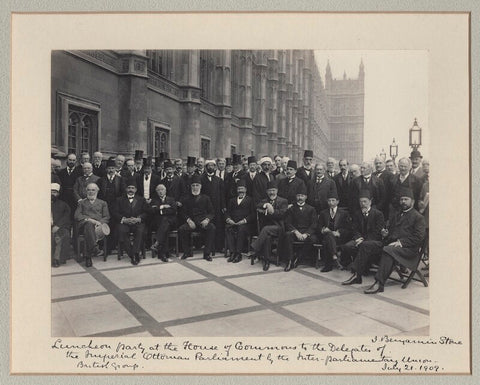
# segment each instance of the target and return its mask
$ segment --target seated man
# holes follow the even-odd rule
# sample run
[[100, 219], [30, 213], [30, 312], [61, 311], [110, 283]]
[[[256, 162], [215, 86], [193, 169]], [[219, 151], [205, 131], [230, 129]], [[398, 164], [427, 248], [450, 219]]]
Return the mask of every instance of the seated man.
[[246, 195], [247, 190], [246, 181], [242, 179], [237, 182], [237, 189], [238, 197], [230, 199], [227, 206], [226, 219], [226, 234], [227, 248], [231, 254], [227, 261], [228, 262], [239, 263], [242, 259], [242, 252], [246, 252], [248, 248], [247, 242], [248, 238], [250, 225], [255, 219], [255, 214], [253, 200], [251, 197]]
[[328, 272], [332, 270], [334, 261], [339, 264], [337, 257], [337, 246], [342, 245], [350, 239], [351, 235], [351, 219], [347, 210], [338, 207], [339, 201], [337, 193], [334, 191], [328, 193], [327, 197], [327, 201], [329, 208], [322, 211], [319, 216], [319, 226], [322, 239], [323, 250], [323, 254], [325, 265], [320, 272]]
[[156, 196], [152, 197], [152, 200], [150, 204], [151, 208], [151, 214], [153, 215], [152, 222], [152, 228], [155, 229], [155, 242], [151, 247], [152, 251], [156, 251], [159, 259], [164, 262], [168, 262], [167, 254], [168, 256], [168, 232], [176, 228], [176, 223], [177, 207], [175, 199], [173, 197], [167, 196], [167, 189], [164, 184], [160, 184], [155, 188]]
[[400, 209], [390, 217], [389, 224], [389, 230], [385, 229], [383, 232], [387, 245], [383, 247], [379, 267], [375, 277], [375, 283], [363, 292], [366, 294], [373, 294], [384, 291], [385, 282], [391, 274], [395, 262], [411, 270], [417, 269], [415, 264], [419, 249], [425, 237], [425, 219], [414, 207], [414, 194], [411, 189], [405, 188], [399, 192], [400, 198]]
[[[113, 206], [112, 215], [117, 225], [119, 242], [130, 258], [133, 265], [137, 265], [140, 261], [139, 255], [145, 229], [145, 221], [150, 209], [144, 197], [136, 195], [137, 189], [137, 177], [130, 177], [126, 183], [126, 193], [117, 198]], [[130, 242], [130, 233], [133, 233], [133, 247]]]
[[70, 238], [70, 228], [71, 224], [70, 217], [70, 209], [68, 205], [58, 198], [60, 193], [60, 184], [56, 183], [51, 183], [51, 210], [52, 218], [51, 223], [52, 241], [52, 266], [57, 267], [65, 262], [68, 256], [67, 254], [69, 250]]
[[362, 190], [359, 195], [359, 204], [362, 211], [356, 211], [353, 216], [353, 239], [341, 247], [342, 256], [342, 261], [345, 266], [349, 263], [351, 257], [357, 255], [351, 266], [353, 274], [350, 278], [342, 283], [344, 285], [358, 284], [362, 283], [362, 275], [367, 273], [371, 263], [379, 259], [383, 246], [382, 239], [382, 231], [385, 225], [383, 214], [378, 210], [370, 206], [372, 202], [369, 190]]
[[208, 261], [212, 261], [210, 254], [214, 250], [215, 242], [215, 233], [216, 229], [212, 221], [214, 217], [214, 211], [212, 203], [208, 196], [201, 194], [201, 176], [194, 174], [191, 180], [191, 193], [185, 197], [182, 203], [182, 214], [186, 222], [178, 230], [180, 240], [184, 253], [180, 259], [185, 259], [193, 255], [191, 244], [191, 240], [190, 233], [196, 231], [201, 232], [205, 237], [205, 245], [203, 253], [203, 258]]
[[[257, 207], [257, 211], [259, 216], [261, 229], [258, 237], [251, 245], [253, 252], [249, 256], [251, 259], [251, 264], [254, 264], [255, 257], [263, 257], [263, 270], [268, 271], [270, 264], [270, 252], [271, 238], [274, 237], [279, 238], [279, 244], [284, 231], [284, 220], [286, 212], [288, 208], [288, 201], [285, 199], [277, 196], [278, 190], [276, 180], [268, 181], [266, 193], [268, 198], [261, 200]], [[281, 249], [280, 244], [278, 249]]]
[[96, 183], [91, 183], [87, 185], [86, 190], [87, 197], [79, 201], [74, 217], [80, 232], [82, 229], [85, 237], [86, 251], [86, 267], [92, 267], [92, 257], [100, 255], [100, 252], [97, 245], [97, 239], [95, 231], [96, 227], [109, 223], [110, 215], [107, 204], [106, 202], [97, 198], [99, 189]]
[[287, 272], [296, 267], [299, 259], [298, 255], [294, 260], [294, 242], [302, 242], [303, 244], [301, 254], [302, 257], [311, 255], [312, 251], [312, 245], [318, 241], [315, 231], [317, 226], [317, 216], [315, 208], [305, 203], [307, 197], [306, 188], [302, 180], [302, 184], [298, 189], [296, 195], [296, 203], [287, 210], [285, 222], [286, 228], [286, 251], [289, 259], [284, 271]]

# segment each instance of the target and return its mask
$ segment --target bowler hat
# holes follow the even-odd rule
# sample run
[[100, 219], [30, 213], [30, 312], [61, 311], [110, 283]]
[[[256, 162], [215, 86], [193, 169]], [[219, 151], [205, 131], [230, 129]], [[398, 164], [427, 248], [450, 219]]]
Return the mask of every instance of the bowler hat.
[[418, 150], [413, 150], [410, 155], [410, 159], [419, 158], [423, 158], [421, 154]]

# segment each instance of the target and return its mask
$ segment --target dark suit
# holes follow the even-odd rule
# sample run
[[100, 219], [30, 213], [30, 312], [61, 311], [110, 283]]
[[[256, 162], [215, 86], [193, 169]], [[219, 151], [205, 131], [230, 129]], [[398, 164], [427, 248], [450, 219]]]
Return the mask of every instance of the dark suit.
[[239, 171], [235, 173], [234, 171], [233, 171], [229, 173], [225, 176], [224, 182], [225, 186], [226, 200], [228, 200], [232, 198], [237, 196], [237, 183], [240, 179], [245, 178], [246, 174], [246, 172], [242, 170]]
[[[150, 179], [150, 184], [149, 193], [150, 199], [156, 195], [155, 190], [157, 186], [161, 183], [161, 178], [157, 175], [152, 173], [149, 177]], [[145, 175], [143, 174], [139, 174], [136, 176], [137, 186], [137, 195], [144, 197], [144, 185]]]
[[99, 176], [99, 177], [103, 177], [107, 175], [106, 168], [104, 162], [101, 162], [99, 166], [97, 168], [97, 165], [92, 163], [93, 170], [93, 174]]
[[424, 217], [417, 211], [413, 208], [406, 212], [398, 211], [390, 217], [389, 233], [386, 242], [388, 244], [397, 241], [401, 242], [401, 247], [384, 246], [378, 270], [376, 274], [375, 279], [383, 285], [390, 275], [395, 261], [411, 270], [416, 269], [415, 260], [418, 255], [419, 248], [424, 240], [426, 230]]
[[302, 257], [311, 257], [312, 247], [313, 243], [317, 243], [318, 239], [315, 233], [317, 226], [317, 215], [316, 211], [312, 206], [305, 204], [300, 207], [296, 202], [291, 208], [287, 210], [285, 222], [286, 232], [285, 240], [286, 252], [289, 260], [294, 260], [294, 242], [300, 242], [295, 235], [293, 231], [297, 230], [302, 234], [308, 234], [308, 237], [304, 240], [301, 253]]
[[[107, 175], [98, 180], [99, 192], [98, 197], [103, 200], [106, 201], [110, 212], [112, 213], [113, 207], [117, 199], [125, 193], [126, 186], [125, 185], [125, 179], [115, 174], [111, 183]], [[117, 222], [113, 220], [110, 224], [110, 232], [108, 245], [111, 249], [115, 249], [118, 242], [118, 235]]]
[[314, 179], [315, 177], [314, 173], [314, 169], [313, 165], [308, 174], [304, 166], [298, 168], [296, 174], [297, 177], [303, 180], [307, 186], [309, 181]]
[[51, 225], [60, 227], [53, 235], [52, 233], [52, 258], [61, 261], [65, 261], [68, 257], [70, 238], [71, 217], [70, 208], [65, 202], [57, 198], [56, 200], [51, 202], [51, 214], [52, 218]]
[[[216, 229], [212, 221], [214, 218], [214, 209], [210, 198], [206, 195], [201, 194], [197, 196], [190, 194], [183, 199], [182, 204], [182, 215], [184, 220], [191, 219], [195, 224], [195, 229], [191, 229], [187, 222], [178, 228], [179, 238], [185, 253], [191, 254], [191, 245], [190, 232], [202, 232], [205, 237], [205, 241], [204, 256], [209, 256], [214, 249], [215, 241], [215, 233]], [[209, 222], [208, 224], [204, 229], [200, 224], [203, 220], [208, 218]]]
[[388, 170], [384, 169], [383, 171], [377, 171], [372, 174], [376, 176], [383, 182], [385, 190], [385, 197], [382, 208], [377, 207], [383, 212], [385, 218], [389, 218], [389, 205], [392, 198], [393, 182], [395, 175]]
[[[256, 256], [262, 256], [268, 260], [270, 257], [270, 252], [271, 238], [274, 237], [278, 238], [280, 242], [284, 233], [284, 220], [288, 207], [288, 202], [285, 198], [277, 197], [272, 203], [269, 199], [265, 199], [258, 203], [257, 208], [260, 224], [260, 231], [257, 239], [251, 244]], [[273, 214], [266, 214], [266, 210], [263, 206], [267, 203], [271, 203], [274, 209]], [[279, 244], [278, 250], [282, 250]]]
[[320, 182], [317, 182], [317, 179], [310, 180], [307, 186], [307, 195], [308, 193], [307, 203], [315, 208], [318, 214], [324, 209], [328, 208], [327, 198], [329, 194], [336, 194], [336, 185], [333, 179], [324, 176]]
[[244, 220], [247, 222], [243, 224], [233, 225], [226, 224], [226, 229], [225, 233], [227, 244], [227, 248], [232, 253], [239, 253], [246, 252], [248, 249], [247, 241], [251, 224], [255, 221], [255, 209], [253, 199], [246, 195], [238, 206], [238, 198], [231, 198], [229, 201], [227, 206], [226, 219], [230, 219], [237, 223]]
[[74, 196], [73, 191], [73, 187], [77, 178], [82, 175], [82, 168], [77, 165], [69, 175], [67, 168], [61, 169], [57, 174], [59, 178], [61, 183], [60, 198], [70, 206], [72, 219], [76, 209], [77, 205], [77, 201]]
[[[126, 194], [125, 194], [118, 198], [113, 205], [112, 216], [114, 220], [117, 224], [119, 241], [122, 246], [122, 249], [127, 251], [127, 254], [132, 257], [140, 252], [141, 245], [145, 228], [145, 220], [150, 209], [144, 197], [134, 196], [131, 204]], [[141, 222], [134, 224], [121, 223], [123, 218], [139, 218]], [[134, 234], [133, 247], [130, 243], [129, 233], [131, 232]]]
[[61, 187], [61, 181], [59, 177], [56, 173], [52, 172], [51, 173], [51, 183], [58, 183]]
[[296, 203], [296, 196], [302, 187], [305, 187], [305, 184], [302, 179], [298, 178], [299, 177], [295, 177], [291, 179], [289, 178], [285, 178], [281, 180], [278, 184], [278, 195], [283, 198], [287, 199], [288, 203], [292, 204]]
[[392, 190], [390, 204], [393, 208], [392, 213], [398, 210], [400, 206], [399, 200], [400, 200], [401, 191], [405, 188], [409, 188], [412, 190], [415, 201], [415, 208], [419, 207], [417, 204], [420, 196], [421, 188], [421, 182], [417, 177], [409, 173], [407, 177], [402, 183], [400, 179], [400, 174], [395, 174], [392, 180]]
[[138, 174], [139, 175], [143, 175], [143, 172], [137, 172], [135, 171], [131, 172], [127, 169], [120, 171], [120, 176], [126, 180], [129, 178], [134, 177], [136, 178]]
[[[176, 228], [177, 214], [176, 201], [173, 197], [167, 196], [163, 198], [163, 202], [156, 193], [156, 196], [152, 198], [150, 205], [151, 209], [150, 211], [153, 216], [152, 223], [152, 227], [156, 233], [155, 238], [158, 244], [157, 248], [159, 257], [166, 256], [168, 249], [167, 238], [168, 240], [168, 232]], [[162, 207], [165, 205], [169, 205], [171, 207]]]
[[224, 184], [223, 180], [214, 175], [210, 177], [206, 172], [202, 176], [202, 186], [201, 193], [208, 196], [210, 199], [214, 208], [214, 218], [213, 222], [219, 235], [216, 239], [215, 250], [220, 252], [225, 246], [224, 236], [225, 232], [225, 223], [224, 214], [226, 210], [226, 206]]
[[253, 198], [255, 203], [257, 204], [264, 199], [267, 199], [267, 191], [266, 193], [268, 181], [274, 180], [276, 178], [271, 174], [269, 174], [269, 176], [262, 171], [255, 176], [253, 183]]
[[171, 177], [170, 179], [167, 177], [163, 179], [162, 179], [160, 183], [164, 185], [165, 185], [167, 192], [167, 196], [174, 198], [176, 202], [180, 201], [185, 191], [185, 188], [183, 179], [179, 177], [175, 176]]
[[344, 180], [342, 173], [335, 174], [334, 180], [336, 184], [337, 192], [339, 198], [339, 202], [338, 206], [345, 209], [349, 209], [352, 205], [351, 186], [353, 180], [353, 176], [349, 171], [346, 176]]
[[258, 173], [255, 173], [253, 180], [249, 172], [248, 172], [244, 174], [242, 178], [245, 182], [246, 183], [247, 193], [248, 196], [253, 197], [253, 181], [255, 177]]
[[[333, 218], [331, 216], [330, 208], [321, 211], [319, 218], [319, 231], [321, 234], [324, 251], [323, 254], [326, 265], [331, 267], [333, 263], [333, 258], [337, 250], [337, 246], [342, 245], [350, 239], [352, 234], [351, 225], [352, 227], [350, 215], [347, 210], [337, 207], [335, 214]], [[338, 231], [340, 235], [339, 237], [334, 236], [332, 232]], [[322, 228], [326, 228], [330, 230], [322, 233]]]
[[351, 213], [357, 210], [360, 208], [359, 203], [359, 195], [362, 190], [369, 190], [371, 195], [372, 201], [372, 207], [383, 210], [385, 199], [385, 188], [383, 182], [379, 178], [372, 174], [367, 183], [364, 177], [360, 176], [353, 179], [352, 184], [352, 204]]
[[[342, 263], [347, 266], [351, 259], [357, 253], [351, 269], [359, 274], [366, 274], [370, 264], [379, 258], [383, 245], [381, 231], [385, 226], [385, 222], [382, 212], [372, 207], [369, 212], [366, 218], [360, 210], [355, 212], [352, 219], [353, 229], [353, 240], [341, 246], [342, 254]], [[354, 241], [363, 237], [363, 241], [356, 247]]]
[[81, 176], [77, 178], [73, 187], [73, 193], [74, 197], [78, 202], [78, 200], [86, 198], [86, 189], [88, 184], [93, 183], [97, 184], [98, 187], [98, 181], [100, 178], [92, 173], [90, 176]]

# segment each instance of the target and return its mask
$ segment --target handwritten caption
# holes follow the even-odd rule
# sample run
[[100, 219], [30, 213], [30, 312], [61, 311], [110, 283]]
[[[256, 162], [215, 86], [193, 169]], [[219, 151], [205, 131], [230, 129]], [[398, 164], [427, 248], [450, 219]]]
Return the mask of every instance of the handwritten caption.
[[296, 344], [286, 344], [250, 343], [240, 340], [225, 344], [200, 344], [187, 339], [181, 342], [163, 342], [155, 343], [118, 341], [114, 343], [97, 343], [94, 338], [82, 344], [68, 343], [59, 338], [54, 341], [50, 348], [72, 363], [72, 369], [83, 369], [87, 372], [99, 371], [104, 372], [140, 372], [157, 367], [156, 363], [174, 362], [203, 363], [209, 362], [252, 363], [260, 363], [274, 366], [300, 362], [310, 370], [326, 371], [325, 367], [347, 371], [355, 365], [367, 365], [369, 370], [396, 373], [439, 373], [445, 370], [441, 363], [428, 356], [429, 349], [419, 349], [428, 353], [421, 354], [408, 352], [418, 351], [414, 345], [429, 346], [459, 346], [463, 343], [446, 336], [435, 338], [423, 339], [382, 336], [376, 336], [361, 344], [353, 344], [329, 342], [303, 342]]

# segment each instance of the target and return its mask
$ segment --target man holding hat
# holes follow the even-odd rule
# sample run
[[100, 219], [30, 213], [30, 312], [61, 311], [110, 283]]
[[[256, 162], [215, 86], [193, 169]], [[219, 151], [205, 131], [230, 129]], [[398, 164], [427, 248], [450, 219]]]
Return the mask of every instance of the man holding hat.
[[96, 228], [102, 229], [103, 225], [108, 223], [110, 219], [110, 215], [106, 201], [97, 198], [99, 189], [96, 183], [89, 183], [86, 188], [87, 197], [79, 201], [74, 217], [80, 232], [83, 231], [85, 237], [86, 251], [86, 267], [92, 267], [92, 257], [100, 255], [100, 252], [97, 245], [97, 240]]
[[324, 164], [316, 164], [314, 170], [314, 178], [308, 181], [307, 188], [308, 198], [307, 202], [316, 209], [318, 214], [323, 210], [329, 207], [328, 206], [327, 199], [328, 195], [337, 194], [336, 184], [334, 180], [326, 176], [326, 170]]
[[342, 283], [344, 285], [358, 284], [362, 283], [362, 275], [366, 274], [372, 262], [380, 255], [383, 246], [382, 239], [382, 231], [385, 226], [385, 222], [382, 212], [372, 207], [371, 194], [369, 190], [362, 190], [359, 195], [359, 200], [360, 210], [353, 213], [353, 239], [340, 247], [342, 264], [346, 267], [352, 260], [356, 256], [351, 267], [353, 274], [350, 278]]
[[414, 207], [414, 196], [411, 189], [405, 188], [400, 192], [400, 210], [390, 217], [389, 227], [382, 232], [387, 245], [383, 247], [380, 260], [379, 267], [375, 276], [375, 283], [363, 292], [366, 294], [375, 294], [379, 292], [383, 292], [385, 283], [392, 271], [395, 262], [411, 270], [416, 269], [415, 261], [425, 236], [425, 222], [424, 218]]
[[319, 217], [319, 227], [322, 240], [323, 249], [322, 253], [325, 265], [321, 271], [324, 272], [328, 272], [333, 269], [334, 261], [338, 261], [337, 256], [337, 246], [341, 245], [348, 241], [351, 237], [351, 219], [348, 211], [339, 207], [339, 198], [335, 191], [327, 193], [327, 203], [329, 207], [321, 211]]
[[288, 202], [285, 198], [278, 197], [278, 188], [275, 180], [272, 180], [267, 183], [266, 190], [267, 197], [259, 202], [256, 207], [258, 213], [260, 224], [260, 231], [257, 239], [251, 245], [253, 252], [249, 255], [252, 266], [256, 257], [263, 258], [263, 270], [267, 271], [270, 265], [271, 241], [273, 237], [278, 238], [279, 245], [277, 249], [282, 251], [281, 243], [282, 245], [284, 230], [284, 220], [288, 207]]
[[[312, 245], [318, 241], [317, 237], [315, 233], [317, 226], [317, 213], [313, 207], [305, 203], [307, 198], [306, 188], [302, 180], [298, 179], [301, 183], [296, 193], [296, 203], [287, 210], [285, 222], [286, 228], [286, 239], [285, 243], [288, 257], [288, 263], [283, 271], [287, 272], [296, 267], [300, 256], [305, 257], [310, 257], [313, 250]], [[300, 255], [294, 256], [294, 242], [302, 242], [303, 244]], [[287, 164], [287, 177], [289, 173], [289, 167]], [[293, 176], [296, 174], [293, 172]]]
[[303, 166], [297, 169], [297, 176], [304, 181], [305, 185], [308, 185], [308, 181], [313, 179], [314, 177], [313, 166], [313, 151], [311, 150], [304, 150]]
[[272, 163], [271, 157], [265, 156], [260, 159], [259, 163], [262, 169], [255, 177], [253, 181], [253, 198], [255, 203], [257, 204], [263, 200], [268, 199], [267, 192], [267, 188], [268, 182], [275, 180], [275, 177], [271, 174], [270, 170]]
[[227, 248], [231, 254], [227, 261], [230, 262], [237, 263], [242, 260], [242, 253], [248, 251], [248, 243], [247, 245], [250, 224], [255, 221], [255, 211], [253, 201], [253, 199], [246, 194], [247, 189], [245, 179], [240, 179], [237, 184], [237, 192], [238, 196], [230, 199], [227, 206], [226, 219], [226, 234]]
[[70, 241], [70, 237], [71, 215], [69, 206], [64, 202], [58, 198], [60, 193], [60, 184], [56, 183], [51, 183], [51, 222], [52, 244], [52, 267], [59, 267], [60, 264], [65, 262], [68, 256]]
[[205, 245], [203, 253], [203, 258], [208, 261], [212, 261], [210, 254], [214, 251], [215, 243], [215, 236], [216, 228], [212, 222], [214, 218], [214, 209], [211, 201], [208, 196], [201, 194], [202, 184], [202, 179], [200, 175], [193, 175], [191, 182], [191, 193], [182, 201], [182, 216], [186, 223], [179, 227], [178, 231], [179, 237], [184, 253], [180, 259], [185, 259], [193, 256], [191, 245], [191, 239], [190, 234], [195, 231], [203, 234], [205, 241]]
[[[122, 197], [117, 198], [113, 206], [112, 217], [117, 224], [119, 241], [123, 250], [125, 250], [130, 258], [133, 265], [137, 265], [140, 261], [139, 255], [145, 229], [145, 222], [150, 209], [144, 197], [136, 195], [137, 189], [136, 185], [138, 180], [134, 177], [130, 177], [126, 183], [126, 194], [122, 194]], [[133, 246], [130, 242], [130, 233], [133, 233]]]
[[424, 176], [424, 174], [422, 166], [422, 158], [423, 158], [421, 154], [418, 150], [413, 150], [410, 155], [410, 159], [412, 164], [411, 167], [410, 173], [414, 175], [420, 180], [422, 180]]
[[281, 179], [278, 183], [278, 195], [283, 198], [287, 199], [289, 205], [293, 205], [297, 200], [297, 194], [299, 194], [299, 191], [305, 191], [305, 196], [307, 195], [306, 190], [306, 186], [303, 180], [296, 176], [297, 169], [297, 165], [296, 161], [290, 160], [287, 162], [286, 173], [287, 178]]
[[232, 163], [232, 167], [233, 169], [231, 173], [227, 174], [225, 181], [224, 180], [225, 186], [226, 196], [227, 200], [228, 200], [237, 196], [237, 185], [238, 181], [246, 176], [246, 173], [241, 169], [242, 161], [241, 156], [237, 154], [233, 154]]

